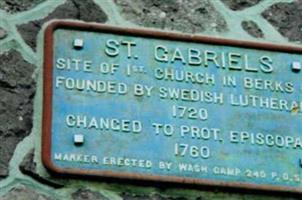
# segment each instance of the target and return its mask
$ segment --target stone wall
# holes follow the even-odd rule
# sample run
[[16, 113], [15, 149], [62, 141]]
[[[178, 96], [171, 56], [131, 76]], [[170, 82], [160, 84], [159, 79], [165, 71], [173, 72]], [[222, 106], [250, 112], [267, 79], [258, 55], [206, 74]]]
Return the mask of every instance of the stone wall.
[[183, 200], [190, 199], [194, 200], [223, 199], [261, 199], [265, 200], [290, 199], [300, 199], [298, 195], [271, 193], [260, 193], [200, 186], [195, 188], [179, 188], [179, 186], [152, 185], [140, 186], [136, 184], [130, 184], [114, 182], [107, 182], [103, 180], [64, 179], [54, 178], [49, 175], [41, 163], [40, 154], [41, 122], [41, 90], [41, 76], [43, 52], [42, 32], [45, 24], [52, 19], [68, 19], [102, 23], [123, 27], [144, 27], [169, 31], [184, 32], [228, 38], [270, 42], [272, 43], [302, 46], [302, 0], [0, 0], [0, 134], [0, 200], [49, 200], [62, 199], [85, 200], [132, 199], [137, 200], [141, 199], [164, 200]]

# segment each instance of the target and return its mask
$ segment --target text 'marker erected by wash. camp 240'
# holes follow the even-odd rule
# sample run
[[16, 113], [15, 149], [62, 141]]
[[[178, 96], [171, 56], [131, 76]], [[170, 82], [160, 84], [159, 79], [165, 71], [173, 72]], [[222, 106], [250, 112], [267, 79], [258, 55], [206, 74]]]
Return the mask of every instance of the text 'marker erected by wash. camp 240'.
[[49, 25], [45, 33], [44, 77], [43, 138], [43, 162], [48, 169], [57, 174], [84, 175], [154, 181], [215, 185], [258, 189], [302, 192], [302, 63], [301, 48], [203, 37], [181, 34], [130, 29], [124, 29], [102, 25], [90, 24], [62, 21], [56, 21]]

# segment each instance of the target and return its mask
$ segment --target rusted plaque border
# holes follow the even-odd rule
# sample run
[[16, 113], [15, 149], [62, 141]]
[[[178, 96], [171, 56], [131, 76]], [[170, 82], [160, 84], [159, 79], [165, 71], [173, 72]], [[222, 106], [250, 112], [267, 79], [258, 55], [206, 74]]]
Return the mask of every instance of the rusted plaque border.
[[265, 43], [217, 38], [193, 35], [158, 31], [142, 29], [124, 28], [115, 27], [101, 24], [77, 22], [73, 21], [66, 21], [54, 21], [48, 25], [45, 31], [44, 40], [44, 52], [43, 105], [42, 138], [42, 159], [43, 163], [47, 169], [56, 174], [67, 175], [71, 175], [94, 176], [112, 178], [122, 178], [132, 180], [154, 181], [198, 185], [218, 186], [223, 187], [271, 191], [302, 193], [302, 188], [289, 186], [261, 185], [242, 182], [213, 181], [204, 179], [185, 178], [174, 176], [168, 176], [150, 175], [135, 173], [116, 172], [107, 170], [91, 170], [67, 169], [59, 168], [52, 163], [51, 158], [51, 152], [52, 144], [51, 139], [52, 117], [52, 100], [53, 56], [54, 31], [61, 28], [66, 29], [86, 31], [108, 33], [120, 35], [139, 36], [147, 38], [154, 38], [168, 40], [174, 40], [195, 43], [203, 43], [217, 45], [222, 45], [265, 50], [281, 52], [294, 53], [302, 54], [302, 47], [288, 46]]

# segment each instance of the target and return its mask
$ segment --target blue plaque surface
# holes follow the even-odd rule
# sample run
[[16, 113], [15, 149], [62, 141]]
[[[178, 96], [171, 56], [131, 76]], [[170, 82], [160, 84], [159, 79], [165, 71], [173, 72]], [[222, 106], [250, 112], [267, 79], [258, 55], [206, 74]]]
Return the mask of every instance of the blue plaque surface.
[[302, 192], [302, 110], [302, 74], [301, 69], [302, 61], [301, 50], [288, 47], [250, 43], [246, 44], [234, 41], [211, 39], [186, 35], [115, 28], [106, 26], [71, 23], [57, 23], [47, 30], [47, 40], [44, 80], [45, 87], [43, 132], [44, 136], [43, 155], [44, 162], [49, 169], [58, 173], [102, 176], [135, 179], [217, 185], [273, 190]]

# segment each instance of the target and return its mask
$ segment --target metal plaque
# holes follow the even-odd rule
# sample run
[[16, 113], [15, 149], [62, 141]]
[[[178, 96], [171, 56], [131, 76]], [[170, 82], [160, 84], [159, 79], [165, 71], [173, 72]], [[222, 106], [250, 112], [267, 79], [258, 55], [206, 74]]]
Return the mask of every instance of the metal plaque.
[[182, 34], [146, 30], [126, 29], [101, 25], [62, 21], [55, 21], [46, 28], [45, 36], [44, 73], [43, 140], [42, 151], [44, 164], [50, 171], [61, 174], [78, 175], [87, 175], [140, 180], [184, 183], [297, 192], [302, 193], [302, 48], [295, 47], [212, 38]]

